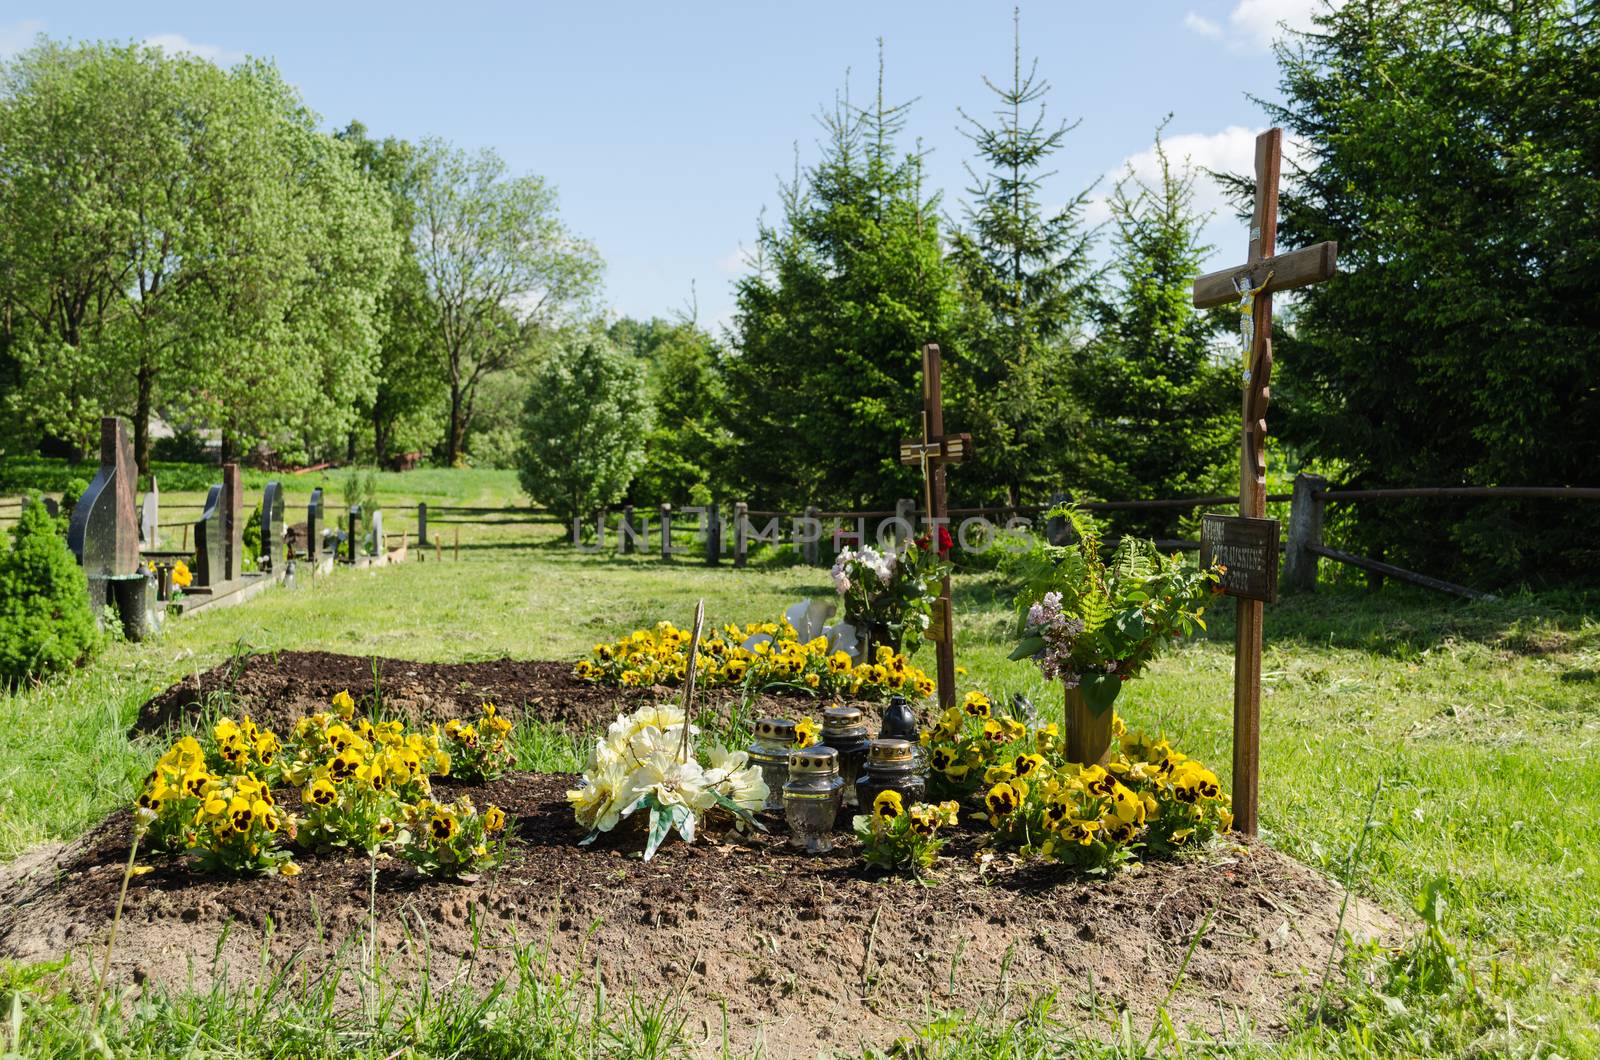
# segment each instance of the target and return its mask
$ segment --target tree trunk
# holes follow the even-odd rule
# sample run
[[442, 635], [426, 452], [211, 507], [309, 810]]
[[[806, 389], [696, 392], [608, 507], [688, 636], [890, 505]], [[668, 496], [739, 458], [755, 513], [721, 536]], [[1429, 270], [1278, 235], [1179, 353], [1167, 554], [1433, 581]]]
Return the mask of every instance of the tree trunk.
[[142, 475], [150, 474], [150, 436], [149, 423], [152, 411], [153, 383], [153, 373], [148, 365], [141, 365], [136, 375], [137, 395], [134, 416], [134, 455], [137, 472]]
[[459, 386], [452, 384], [449, 429], [447, 444], [447, 464], [452, 467], [460, 466], [463, 457], [466, 424], [464, 413], [464, 396]]
[[389, 453], [389, 429], [385, 418], [376, 403], [373, 410], [373, 425], [375, 464], [380, 467], [386, 466]]
[[346, 462], [350, 464], [354, 464], [356, 459], [357, 449], [357, 437], [356, 433], [353, 429], [348, 433], [347, 440]]

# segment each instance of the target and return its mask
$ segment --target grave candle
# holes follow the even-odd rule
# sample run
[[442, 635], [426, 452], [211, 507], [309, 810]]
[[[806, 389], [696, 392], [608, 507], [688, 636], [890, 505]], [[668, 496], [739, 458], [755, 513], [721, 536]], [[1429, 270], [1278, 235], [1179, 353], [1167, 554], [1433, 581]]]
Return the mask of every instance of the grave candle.
[[871, 741], [864, 771], [856, 782], [857, 801], [861, 809], [870, 809], [878, 795], [885, 790], [898, 791], [905, 805], [924, 800], [926, 785], [925, 779], [917, 770], [910, 743], [903, 739], [879, 739]]
[[784, 718], [765, 718], [756, 722], [754, 739], [748, 749], [750, 761], [761, 768], [762, 777], [768, 788], [768, 795], [763, 809], [776, 811], [783, 808], [783, 788], [788, 776], [789, 766], [789, 755], [795, 741], [795, 722]]
[[839, 773], [843, 781], [843, 804], [848, 807], [857, 806], [855, 786], [860, 770], [866, 759], [870, 739], [859, 708], [847, 706], [835, 706], [824, 709], [822, 743], [838, 753]]
[[789, 755], [788, 778], [783, 787], [783, 802], [793, 844], [813, 854], [826, 852], [832, 849], [831, 833], [841, 804], [841, 790], [844, 783], [839, 773], [837, 753], [832, 747], [820, 746], [794, 751]]

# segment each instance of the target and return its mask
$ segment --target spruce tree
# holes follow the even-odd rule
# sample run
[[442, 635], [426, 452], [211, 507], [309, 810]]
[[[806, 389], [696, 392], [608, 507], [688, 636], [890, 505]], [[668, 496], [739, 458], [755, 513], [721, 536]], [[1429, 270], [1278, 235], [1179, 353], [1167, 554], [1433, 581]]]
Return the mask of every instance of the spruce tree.
[[964, 210], [965, 225], [953, 237], [952, 256], [963, 282], [966, 350], [952, 368], [955, 421], [978, 438], [975, 464], [961, 473], [964, 481], [1019, 503], [1024, 492], [1039, 492], [1058, 482], [1073, 431], [1075, 404], [1065, 385], [1080, 329], [1087, 316], [1095, 278], [1089, 257], [1094, 235], [1083, 219], [1089, 188], [1049, 215], [1040, 203], [1043, 184], [1054, 173], [1045, 169], [1078, 122], [1050, 122], [1045, 101], [1052, 87], [1038, 76], [1036, 59], [1023, 74], [1019, 18], [1014, 11], [1013, 69], [1008, 84], [982, 79], [999, 102], [991, 125], [963, 113], [979, 165], [968, 165], [971, 201]]
[[[1299, 293], [1295, 326], [1276, 335], [1275, 429], [1308, 460], [1335, 467], [1340, 484], [1371, 487], [1551, 484], [1600, 486], [1594, 441], [1600, 434], [1600, 203], [1600, 45], [1592, 6], [1561, 1], [1373, 0], [1325, 11], [1313, 28], [1279, 49], [1282, 104], [1265, 107], [1305, 147], [1312, 164], [1286, 170], [1279, 248], [1338, 240], [1339, 277]], [[1411, 568], [1481, 584], [1526, 579], [1558, 584], [1596, 579], [1591, 511], [1569, 502], [1496, 500], [1488, 502], [1426, 500], [1347, 506], [1337, 530], [1343, 545]]]
[[98, 648], [101, 638], [90, 608], [86, 576], [67, 545], [56, 522], [36, 496], [24, 506], [18, 524], [12, 528], [10, 544], [0, 537], [0, 688], [43, 677], [76, 663]]
[[[1114, 291], [1096, 305], [1097, 335], [1074, 373], [1075, 387], [1088, 408], [1085, 442], [1073, 476], [1074, 485], [1097, 496], [1120, 499], [1158, 498], [1225, 492], [1236, 482], [1238, 353], [1235, 347], [1216, 348], [1210, 319], [1192, 308], [1191, 285], [1209, 248], [1198, 242], [1202, 219], [1193, 212], [1194, 174], [1175, 170], [1157, 132], [1156, 145], [1157, 174], [1148, 185], [1129, 170], [1111, 194]], [[1122, 521], [1146, 533], [1171, 534], [1180, 512]]]
[[734, 354], [725, 373], [737, 456], [734, 476], [756, 504], [889, 505], [896, 497], [917, 495], [916, 472], [897, 463], [897, 442], [916, 429], [920, 390], [920, 346], [953, 334], [955, 284], [941, 246], [937, 198], [923, 191], [921, 156], [898, 145], [910, 104], [886, 103], [880, 62], [879, 89], [872, 106], [856, 107], [846, 93], [822, 119], [826, 137], [821, 158], [781, 188], [782, 220], [759, 229], [755, 271], [738, 282]]

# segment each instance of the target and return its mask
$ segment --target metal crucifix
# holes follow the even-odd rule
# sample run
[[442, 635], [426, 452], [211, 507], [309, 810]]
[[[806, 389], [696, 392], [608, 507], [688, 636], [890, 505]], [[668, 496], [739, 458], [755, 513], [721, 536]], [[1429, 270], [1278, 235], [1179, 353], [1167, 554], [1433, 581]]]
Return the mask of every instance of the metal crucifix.
[[[946, 464], [963, 462], [973, 450], [970, 434], [945, 435], [943, 431], [942, 392], [940, 378], [940, 350], [937, 344], [929, 343], [922, 348], [923, 385], [922, 390], [921, 438], [901, 441], [899, 448], [899, 463], [920, 466], [924, 484], [924, 507], [931, 548], [939, 550], [940, 529], [948, 523], [946, 490]], [[935, 602], [929, 636], [936, 644], [938, 697], [941, 708], [954, 706], [956, 692], [950, 580], [947, 575], [943, 580], [939, 599]]]
[[[1283, 130], [1274, 128], [1260, 135], [1256, 140], [1254, 209], [1246, 264], [1201, 276], [1193, 284], [1193, 305], [1201, 309], [1233, 304], [1240, 308], [1244, 355], [1239, 519], [1223, 521], [1239, 524], [1264, 522], [1266, 498], [1266, 413], [1270, 398], [1272, 293], [1324, 282], [1336, 274], [1337, 244], [1325, 242], [1279, 255], [1275, 250]], [[1263, 595], [1232, 589], [1225, 580], [1223, 590], [1238, 597], [1235, 666], [1232, 800], [1235, 826], [1242, 833], [1255, 835], [1258, 823], [1259, 733]], [[1271, 525], [1270, 548], [1277, 549], [1276, 523]]]

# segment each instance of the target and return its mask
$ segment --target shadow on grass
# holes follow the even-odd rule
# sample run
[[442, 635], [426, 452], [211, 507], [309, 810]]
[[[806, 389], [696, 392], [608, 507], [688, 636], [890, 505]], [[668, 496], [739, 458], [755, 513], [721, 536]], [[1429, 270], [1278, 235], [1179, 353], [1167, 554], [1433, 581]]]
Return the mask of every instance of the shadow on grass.
[[[1491, 601], [1460, 601], [1422, 590], [1390, 588], [1381, 591], [1329, 590], [1283, 597], [1278, 603], [1266, 605], [1264, 624], [1266, 642], [1362, 650], [1397, 658], [1412, 657], [1447, 643], [1475, 643], [1500, 651], [1532, 656], [1553, 656], [1600, 649], [1600, 595], [1585, 593], [1526, 593]], [[1225, 601], [1209, 609], [1207, 640], [1230, 642], [1235, 634], [1235, 608]], [[1593, 670], [1578, 670], [1564, 680], [1593, 680]]]

